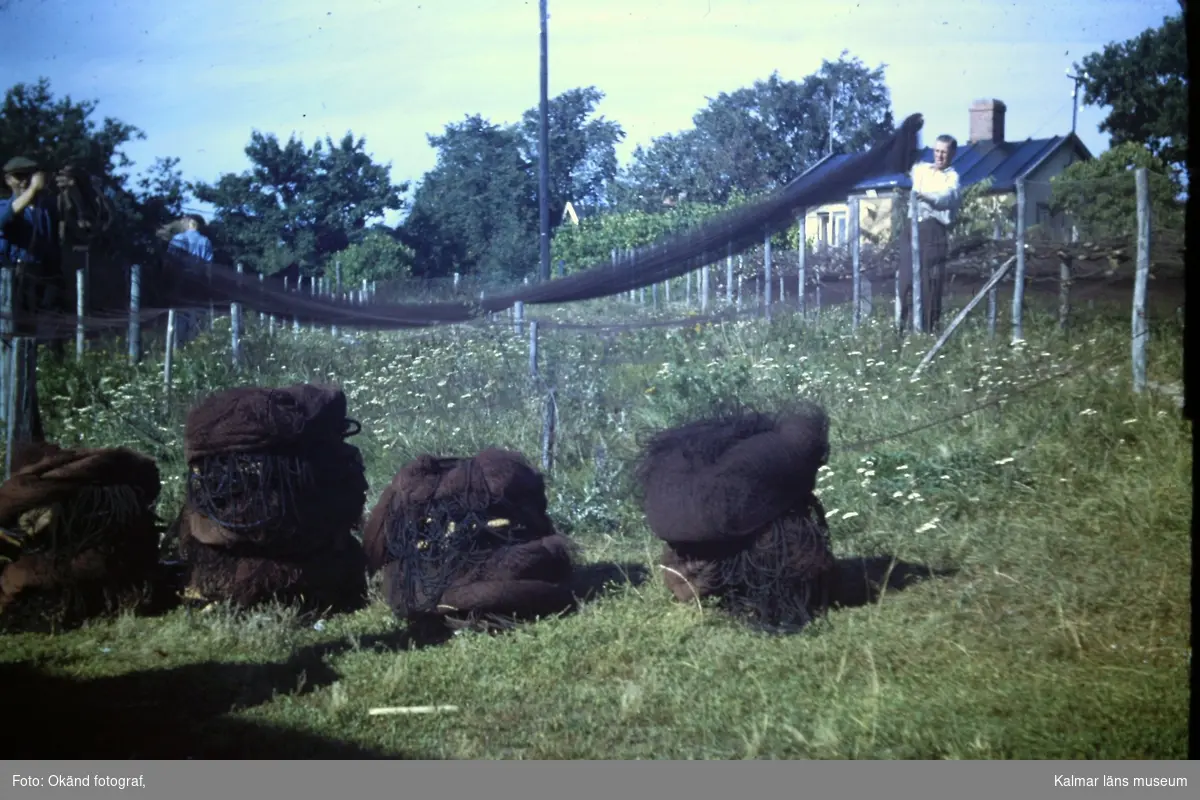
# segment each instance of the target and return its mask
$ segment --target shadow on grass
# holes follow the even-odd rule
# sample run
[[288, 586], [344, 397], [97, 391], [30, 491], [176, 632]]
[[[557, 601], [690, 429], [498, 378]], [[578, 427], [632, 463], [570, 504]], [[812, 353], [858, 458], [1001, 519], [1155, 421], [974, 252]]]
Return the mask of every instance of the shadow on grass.
[[[577, 612], [580, 604], [594, 601], [623, 586], [640, 586], [647, 581], [651, 572], [645, 564], [634, 562], [599, 562], [588, 564], [575, 564], [568, 586], [575, 602], [558, 614], [551, 615], [550, 619], [568, 616]], [[410, 648], [433, 647], [444, 644], [460, 631], [468, 630], [495, 635], [508, 633], [527, 623], [529, 618], [499, 614], [484, 614], [464, 620], [456, 620], [438, 615], [418, 616], [408, 621], [407, 630], [411, 638], [406, 646]]]
[[935, 569], [927, 565], [911, 562], [907, 562], [886, 555], [870, 557], [850, 557], [838, 559], [836, 567], [837, 575], [831, 599], [833, 607], [852, 608], [877, 602], [885, 590], [889, 592], [902, 591], [925, 579], [953, 576], [957, 571], [953, 569]]
[[[54, 675], [28, 662], [0, 664], [0, 686], [4, 686], [4, 712], [9, 721], [0, 735], [0, 751], [12, 758], [294, 759], [299, 758], [353, 759], [407, 758], [403, 753], [381, 751], [288, 728], [227, 716], [231, 712], [257, 707], [281, 695], [305, 695], [336, 680], [338, 675], [324, 659], [352, 647], [346, 641], [305, 647], [284, 662], [261, 664], [206, 662], [170, 668], [143, 670], [117, 676], [86, 679]], [[397, 631], [361, 637], [358, 647], [407, 647], [407, 632]]]
[[617, 563], [613, 562], [600, 562], [590, 564], [578, 565], [574, 568], [571, 584], [572, 591], [580, 600], [587, 602], [598, 599], [616, 589], [626, 585], [636, 587], [645, 583], [650, 578], [650, 570], [644, 563], [632, 562]]

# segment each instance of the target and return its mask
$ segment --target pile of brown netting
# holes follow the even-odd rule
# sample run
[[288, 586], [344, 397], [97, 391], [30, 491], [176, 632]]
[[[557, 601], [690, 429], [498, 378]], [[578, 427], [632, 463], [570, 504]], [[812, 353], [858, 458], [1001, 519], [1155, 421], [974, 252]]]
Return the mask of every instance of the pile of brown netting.
[[777, 416], [753, 412], [732, 412], [657, 433], [646, 444], [636, 470], [647, 521], [653, 533], [665, 542], [662, 562], [665, 582], [679, 602], [715, 598], [721, 608], [763, 629], [778, 632], [796, 632], [828, 610], [835, 568], [823, 507], [814, 493], [818, 471], [828, 458], [828, 421], [823, 409], [811, 405]]
[[359, 431], [358, 423], [347, 418], [347, 399], [340, 389], [301, 384], [283, 388], [240, 387], [211, 395], [190, 411], [186, 422], [187, 498], [178, 522], [179, 548], [189, 574], [185, 598], [228, 602], [243, 608], [274, 600], [314, 611], [353, 611], [366, 603], [366, 558], [354, 531], [360, 526], [368, 487], [360, 451], [345, 440]]
[[158, 468], [152, 459], [123, 448], [99, 449], [65, 449], [43, 442], [28, 444], [14, 451], [11, 478], [0, 486], [0, 527], [11, 545], [9, 559], [0, 564], [0, 628], [12, 631], [70, 628], [102, 613], [142, 609], [152, 600], [158, 577], [158, 552], [162, 528], [154, 510], [161, 487]]
[[575, 605], [569, 582], [573, 571], [571, 542], [556, 530], [548, 516], [544, 479], [519, 452], [490, 448], [471, 458], [421, 456], [400, 469], [372, 511], [364, 532], [364, 546], [373, 572], [382, 569], [385, 593], [396, 616], [406, 621], [417, 636], [455, 628], [504, 629], [521, 620], [564, 613]]

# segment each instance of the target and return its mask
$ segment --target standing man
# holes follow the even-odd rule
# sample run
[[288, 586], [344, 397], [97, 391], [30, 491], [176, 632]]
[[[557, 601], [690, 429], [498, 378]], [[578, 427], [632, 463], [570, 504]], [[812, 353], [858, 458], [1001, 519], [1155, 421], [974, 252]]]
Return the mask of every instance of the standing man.
[[[946, 264], [948, 253], [948, 231], [957, 218], [961, 203], [961, 191], [959, 175], [951, 165], [957, 152], [957, 140], [945, 134], [938, 137], [933, 147], [934, 163], [919, 162], [913, 167], [911, 175], [912, 191], [916, 194], [922, 289], [922, 314], [925, 332], [933, 332], [940, 328]], [[912, 303], [913, 277], [911, 247], [911, 225], [907, 225], [900, 241], [905, 250], [901, 255], [901, 281], [904, 288], [901, 310], [901, 331], [906, 328]]]
[[[61, 254], [58, 246], [56, 205], [52, 194], [47, 191], [47, 178], [37, 161], [24, 157], [14, 157], [3, 165], [3, 180], [11, 196], [0, 201], [0, 266], [13, 268], [13, 331], [15, 336], [36, 336], [38, 311], [53, 311], [61, 300]], [[43, 441], [43, 432], [35, 380], [32, 385], [29, 402], [31, 409], [30, 432], [34, 441]]]
[[53, 212], [53, 196], [46, 191], [48, 180], [38, 163], [26, 157], [14, 157], [3, 165], [4, 182], [11, 196], [0, 201], [0, 263], [14, 268], [14, 307], [20, 313], [32, 315], [55, 300], [56, 278], [60, 278], [60, 256], [57, 245], [56, 216]]
[[[175, 250], [185, 252], [190, 258], [208, 262], [213, 262], [213, 251], [211, 240], [199, 231], [204, 223], [203, 218], [195, 214], [186, 214], [179, 220], [178, 225], [182, 230], [171, 237], [167, 251]], [[182, 346], [199, 334], [200, 326], [197, 312], [185, 311], [177, 315], [176, 345]]]

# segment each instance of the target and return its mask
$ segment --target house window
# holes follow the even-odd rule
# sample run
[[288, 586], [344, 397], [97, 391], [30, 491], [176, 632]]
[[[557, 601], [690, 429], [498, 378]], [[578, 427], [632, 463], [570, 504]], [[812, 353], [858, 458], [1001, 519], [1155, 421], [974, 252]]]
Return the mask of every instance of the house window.
[[1036, 225], [1044, 225], [1049, 222], [1051, 214], [1047, 203], [1037, 203], [1036, 210]]
[[844, 246], [847, 242], [847, 215], [844, 213], [838, 213], [834, 215], [834, 238], [834, 246]]

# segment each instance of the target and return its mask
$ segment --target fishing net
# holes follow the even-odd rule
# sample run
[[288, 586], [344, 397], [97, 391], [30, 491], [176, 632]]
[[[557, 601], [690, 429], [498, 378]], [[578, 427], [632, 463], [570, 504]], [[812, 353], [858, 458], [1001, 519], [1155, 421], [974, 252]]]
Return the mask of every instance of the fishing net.
[[328, 536], [323, 547], [298, 558], [277, 555], [251, 545], [213, 546], [202, 542], [195, 534], [197, 523], [204, 524], [203, 515], [185, 506], [177, 522], [180, 556], [188, 566], [188, 577], [184, 595], [186, 599], [204, 602], [227, 601], [238, 608], [250, 608], [274, 601], [296, 606], [302, 611], [342, 613], [355, 611], [364, 605], [367, 591], [366, 560], [359, 541], [346, 529]]
[[189, 593], [209, 600], [230, 599], [243, 606], [271, 597], [299, 600], [310, 606], [346, 606], [337, 581], [348, 582], [351, 597], [365, 598], [365, 557], [351, 532], [360, 525], [368, 486], [360, 451], [344, 439], [360, 432], [359, 423], [347, 418], [346, 396], [339, 389], [301, 384], [279, 389], [244, 387], [213, 394], [189, 412], [185, 433], [185, 453], [188, 463], [187, 502], [178, 522], [181, 554], [190, 567]]
[[635, 474], [642, 491], [642, 503], [651, 531], [666, 543], [662, 560], [665, 582], [680, 602], [712, 597], [729, 612], [765, 628], [782, 631], [800, 630], [828, 607], [834, 564], [824, 513], [814, 493], [817, 472], [828, 457], [828, 421], [822, 409], [807, 404], [792, 412], [775, 416], [752, 412], [733, 412], [657, 433], [645, 446]]
[[119, 609], [144, 607], [158, 578], [158, 543], [162, 531], [154, 509], [161, 486], [155, 461], [127, 449], [64, 449], [52, 444], [32, 444], [14, 453], [14, 475], [0, 487], [0, 527], [4, 532], [11, 561], [0, 563], [0, 626], [8, 630], [41, 630], [73, 626], [88, 618]]
[[461, 626], [505, 628], [522, 619], [561, 613], [572, 607], [575, 600], [568, 584], [574, 570], [570, 540], [556, 532], [548, 514], [543, 477], [517, 452], [488, 448], [472, 458], [440, 458], [425, 454], [404, 466], [386, 489], [372, 513], [364, 532], [364, 545], [373, 570], [381, 569], [388, 600], [397, 616], [416, 626], [433, 623]]

